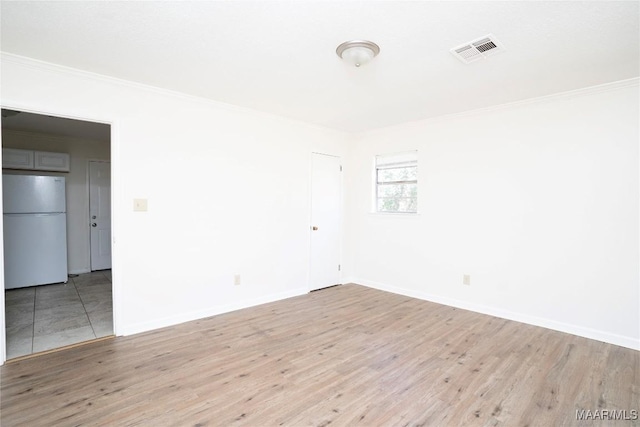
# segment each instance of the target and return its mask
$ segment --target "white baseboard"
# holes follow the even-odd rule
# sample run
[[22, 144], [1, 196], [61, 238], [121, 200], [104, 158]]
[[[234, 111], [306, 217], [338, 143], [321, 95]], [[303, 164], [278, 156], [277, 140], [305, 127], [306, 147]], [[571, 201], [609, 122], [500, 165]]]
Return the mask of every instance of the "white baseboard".
[[88, 269], [80, 269], [78, 270], [69, 270], [68, 273], [70, 275], [74, 274], [75, 275], [90, 273], [92, 271]]
[[341, 278], [341, 283], [343, 284], [356, 283], [356, 278], [355, 278], [351, 276], [349, 276]]
[[474, 303], [431, 294], [420, 291], [411, 290], [384, 284], [364, 279], [354, 278], [350, 278], [350, 282], [360, 284], [364, 286], [397, 294], [419, 299], [489, 315], [567, 333], [582, 337], [596, 340], [640, 351], [640, 340], [607, 332], [543, 318], [496, 308]]
[[293, 290], [274, 294], [267, 295], [262, 297], [246, 300], [231, 304], [216, 306], [207, 309], [194, 312], [185, 313], [174, 316], [143, 322], [123, 326], [121, 331], [120, 329], [117, 334], [125, 336], [149, 331], [157, 329], [217, 315], [276, 301], [288, 298], [302, 295], [308, 293], [308, 288], [298, 288]]

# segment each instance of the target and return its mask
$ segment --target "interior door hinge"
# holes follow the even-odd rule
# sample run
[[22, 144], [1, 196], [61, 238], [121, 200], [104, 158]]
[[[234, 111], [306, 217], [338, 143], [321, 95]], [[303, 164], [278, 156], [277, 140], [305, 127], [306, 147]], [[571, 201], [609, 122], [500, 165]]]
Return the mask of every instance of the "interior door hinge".
[[338, 265], [338, 271], [341, 271], [341, 265]]
[[342, 165], [340, 165], [340, 166], [340, 170], [342, 173], [343, 169]]

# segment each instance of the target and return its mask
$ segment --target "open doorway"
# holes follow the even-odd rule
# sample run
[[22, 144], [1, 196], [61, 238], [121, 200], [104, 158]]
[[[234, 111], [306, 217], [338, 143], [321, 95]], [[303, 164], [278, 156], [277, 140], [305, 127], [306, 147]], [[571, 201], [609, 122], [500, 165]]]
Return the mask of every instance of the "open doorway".
[[[110, 181], [111, 125], [2, 109], [3, 191], [6, 356], [10, 359], [113, 335], [113, 306], [111, 264]], [[60, 226], [45, 225], [44, 217], [50, 218], [64, 216]], [[92, 173], [98, 189], [91, 190], [92, 165], [98, 165], [99, 173]], [[101, 264], [92, 263], [94, 250], [100, 250]], [[101, 242], [97, 244], [92, 228], [98, 229], [99, 221]], [[50, 274], [50, 270], [59, 270], [63, 265], [64, 273]], [[42, 199], [50, 199], [53, 207], [42, 203]], [[15, 221], [32, 222], [23, 227]], [[55, 191], [47, 183], [62, 188]]]

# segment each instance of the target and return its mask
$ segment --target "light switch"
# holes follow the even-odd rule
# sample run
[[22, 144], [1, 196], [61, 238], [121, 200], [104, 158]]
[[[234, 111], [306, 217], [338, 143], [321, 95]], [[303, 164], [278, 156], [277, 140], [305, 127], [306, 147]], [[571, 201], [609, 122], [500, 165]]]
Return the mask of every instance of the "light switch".
[[147, 210], [147, 199], [134, 199], [134, 203], [133, 210], [139, 212], [146, 212]]

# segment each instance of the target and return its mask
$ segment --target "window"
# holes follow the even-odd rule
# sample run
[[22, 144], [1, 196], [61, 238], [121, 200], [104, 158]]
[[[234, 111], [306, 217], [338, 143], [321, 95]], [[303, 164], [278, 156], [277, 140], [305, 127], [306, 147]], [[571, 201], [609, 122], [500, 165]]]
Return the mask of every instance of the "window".
[[375, 188], [376, 196], [375, 203], [377, 212], [404, 213], [417, 213], [417, 151], [408, 152], [376, 156], [375, 161]]

